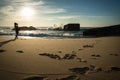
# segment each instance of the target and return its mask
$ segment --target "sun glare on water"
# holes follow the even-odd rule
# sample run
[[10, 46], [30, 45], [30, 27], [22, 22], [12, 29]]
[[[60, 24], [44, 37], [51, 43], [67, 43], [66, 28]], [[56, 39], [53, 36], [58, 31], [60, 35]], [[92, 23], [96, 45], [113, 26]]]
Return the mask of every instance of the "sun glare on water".
[[24, 7], [21, 11], [21, 16], [26, 17], [32, 17], [34, 14], [34, 10], [32, 8], [28, 7]]

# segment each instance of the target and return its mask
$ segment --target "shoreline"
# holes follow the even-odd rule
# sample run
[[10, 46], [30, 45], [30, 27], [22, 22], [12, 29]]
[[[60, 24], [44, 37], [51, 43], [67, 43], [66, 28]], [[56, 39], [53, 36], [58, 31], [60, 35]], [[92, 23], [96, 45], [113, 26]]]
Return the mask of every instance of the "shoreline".
[[[92, 39], [97, 38], [103, 38], [116, 37], [120, 37], [120, 36], [102, 36], [100, 37], [90, 36], [76, 37], [40, 37], [26, 36], [18, 36], [18, 38], [32, 39], [82, 39], [86, 38], [84, 39], [94, 38]], [[0, 35], [1, 38], [14, 38], [16, 36], [12, 35]]]

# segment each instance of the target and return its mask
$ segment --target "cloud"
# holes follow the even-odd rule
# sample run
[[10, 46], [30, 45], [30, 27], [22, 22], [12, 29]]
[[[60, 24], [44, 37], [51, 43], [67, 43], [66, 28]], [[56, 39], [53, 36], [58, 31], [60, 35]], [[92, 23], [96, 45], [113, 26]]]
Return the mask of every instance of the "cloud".
[[45, 1], [41, 0], [40, 1], [38, 0], [33, 1], [29, 0], [3, 0], [3, 3], [0, 3], [0, 12], [6, 14], [16, 12], [19, 10], [21, 9], [19, 8], [26, 7], [33, 7], [36, 12], [37, 10], [38, 15], [39, 13], [42, 14], [40, 13], [45, 14], [53, 14], [62, 13], [66, 12], [66, 10], [62, 8], [59, 8], [55, 6], [47, 4], [46, 3]]
[[[64, 17], [59, 18], [61, 17], [56, 17], [55, 15], [63, 13], [66, 13], [67, 11], [67, 10], [61, 7], [60, 8], [55, 6], [56, 5], [52, 5], [49, 3], [47, 3], [43, 0], [33, 0], [35, 1], [29, 0], [0, 0], [3, 2], [1, 3], [0, 4], [0, 23], [1, 25], [5, 23], [11, 23], [9, 22], [13, 23], [14, 21], [18, 21], [18, 22], [22, 21], [25, 22], [25, 19], [20, 16], [20, 11], [21, 11], [23, 7], [32, 7], [30, 8], [34, 9], [35, 13], [35, 15], [33, 19], [32, 18], [33, 23], [38, 20], [51, 21], [55, 21], [57, 19], [61, 19]], [[37, 17], [39, 18], [36, 18]]]
[[45, 2], [41, 0], [42, 1], [33, 1], [21, 2], [19, 2], [25, 5], [23, 6], [40, 6], [45, 4]]
[[75, 16], [71, 15], [67, 16], [57, 16], [59, 15], [55, 16], [49, 17], [51, 16], [47, 17], [45, 17], [45, 16], [40, 18], [40, 19], [50, 21], [59, 21], [63, 20], [63, 21], [72, 19], [76, 19], [80, 17], [79, 16]]
[[[108, 17], [108, 16], [87, 16], [87, 15], [82, 15], [80, 16], [80, 15], [64, 15], [64, 16], [58, 16], [58, 15], [53, 17], [44, 18], [48, 20], [72, 20], [73, 18], [74, 20], [78, 20], [79, 21], [79, 20], [84, 20], [85, 19], [87, 20], [87, 19], [95, 19], [96, 18], [96, 19], [101, 19], [105, 17]], [[109, 17], [110, 17], [110, 16]]]
[[44, 7], [45, 11], [44, 9], [43, 13], [48, 14], [53, 14], [62, 13], [66, 12], [66, 10], [61, 8], [49, 8], [45, 7], [47, 8]]
[[69, 19], [78, 18], [80, 16], [76, 16], [70, 15], [72, 16], [62, 16], [56, 17], [59, 19]]
[[[16, 3], [20, 3], [16, 5], [20, 5], [23, 6], [23, 5], [27, 7], [27, 6], [34, 7], [34, 9], [38, 12], [45, 14], [53, 14], [62, 13], [66, 12], [66, 10], [62, 8], [59, 8], [55, 6], [45, 2], [44, 0], [40, 0], [39, 2], [39, 0], [35, 0], [31, 1], [30, 0], [28, 1], [26, 0], [26, 2], [21, 2], [23, 1], [25, 0], [20, 1], [19, 2], [17, 1]], [[15, 3], [15, 2], [14, 2], [14, 3]]]
[[2, 7], [0, 10], [0, 12], [6, 14], [14, 11], [14, 8], [11, 6], [4, 6], [6, 7]]
[[42, 1], [37, 1], [39, 2], [33, 2], [27, 4], [29, 5], [36, 6], [40, 5], [38, 6], [43, 5], [46, 4]]
[[14, 15], [15, 15], [14, 8], [11, 6], [3, 6], [5, 7], [1, 7], [0, 10], [0, 16], [1, 20], [9, 19], [7, 18]]

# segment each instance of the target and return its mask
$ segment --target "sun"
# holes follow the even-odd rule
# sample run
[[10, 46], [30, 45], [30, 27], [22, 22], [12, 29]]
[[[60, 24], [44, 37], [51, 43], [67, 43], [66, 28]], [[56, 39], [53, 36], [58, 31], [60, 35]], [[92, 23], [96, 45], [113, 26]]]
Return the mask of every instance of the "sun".
[[21, 11], [21, 16], [28, 17], [30, 17], [34, 15], [34, 10], [32, 8], [28, 7], [24, 7]]

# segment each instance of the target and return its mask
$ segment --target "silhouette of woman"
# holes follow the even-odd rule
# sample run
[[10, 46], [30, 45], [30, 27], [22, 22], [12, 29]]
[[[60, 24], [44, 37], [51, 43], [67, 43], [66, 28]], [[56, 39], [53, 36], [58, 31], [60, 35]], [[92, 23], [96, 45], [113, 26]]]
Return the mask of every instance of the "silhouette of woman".
[[17, 24], [15, 21], [14, 26], [15, 31], [16, 35], [15, 33], [15, 39], [17, 39], [19, 34], [18, 22]]

